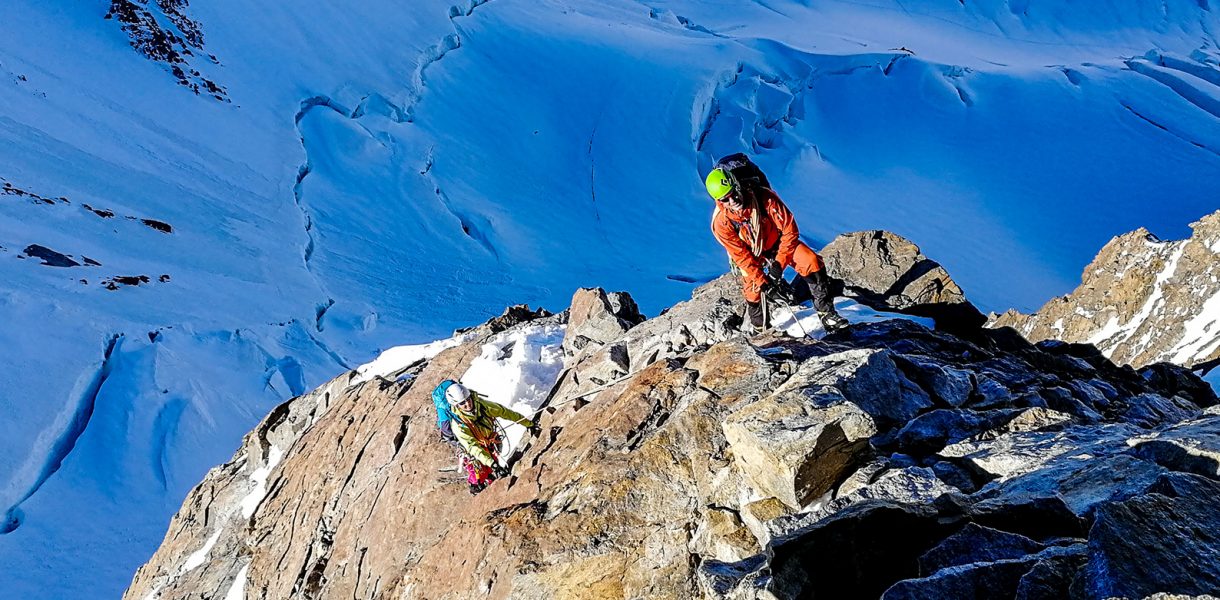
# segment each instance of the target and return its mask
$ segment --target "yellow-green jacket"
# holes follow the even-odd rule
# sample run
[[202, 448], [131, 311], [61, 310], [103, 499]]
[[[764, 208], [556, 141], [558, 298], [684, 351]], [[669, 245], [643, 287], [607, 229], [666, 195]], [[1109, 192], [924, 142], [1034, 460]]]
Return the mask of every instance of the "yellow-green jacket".
[[471, 391], [473, 406], [471, 412], [466, 412], [455, 406], [450, 409], [454, 416], [452, 429], [459, 443], [474, 460], [488, 467], [496, 466], [495, 460], [489, 450], [496, 448], [498, 441], [496, 418], [501, 418], [521, 424], [526, 427], [533, 427], [533, 422], [513, 410], [486, 399], [476, 392]]

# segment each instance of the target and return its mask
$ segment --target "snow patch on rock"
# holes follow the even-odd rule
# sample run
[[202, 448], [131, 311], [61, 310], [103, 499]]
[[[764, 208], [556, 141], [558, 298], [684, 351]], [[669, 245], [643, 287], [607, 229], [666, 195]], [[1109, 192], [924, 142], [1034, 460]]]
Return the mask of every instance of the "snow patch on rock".
[[468, 332], [445, 339], [423, 344], [397, 346], [384, 351], [374, 360], [355, 368], [356, 374], [351, 381], [350, 385], [357, 385], [379, 377], [385, 377], [419, 362], [431, 359], [443, 350], [457, 346], [471, 339], [476, 335], [472, 332]]
[[[566, 325], [546, 324], [507, 331], [496, 336], [481, 346], [480, 353], [460, 379], [461, 383], [490, 399], [532, 419], [545, 401], [563, 368], [562, 344]], [[508, 448], [504, 454], [508, 456], [518, 447], [525, 432], [524, 426], [504, 422]]]
[[253, 485], [252, 489], [239, 503], [243, 517], [247, 519], [252, 516], [267, 493], [266, 483], [269, 475], [282, 459], [284, 454], [278, 446], [272, 445], [269, 451], [266, 463], [254, 471], [250, 479]]
[[1181, 364], [1197, 356], [1206, 356], [1220, 348], [1220, 293], [1216, 293], [1204, 303], [1200, 311], [1183, 325], [1184, 331], [1182, 340], [1171, 360], [1176, 363]]
[[208, 555], [222, 533], [222, 529], [217, 529], [213, 535], [208, 539], [202, 548], [188, 556], [182, 567], [180, 572], [184, 573], [200, 566], [206, 561]]
[[[793, 338], [807, 337], [819, 339], [825, 336], [826, 332], [817, 314], [816, 310], [810, 307], [776, 308], [777, 314], [773, 320], [774, 328]], [[934, 327], [933, 319], [894, 313], [878, 311], [846, 298], [841, 298], [835, 301], [836, 310], [852, 324], [865, 323], [875, 323], [892, 319], [903, 319], [915, 322], [930, 328]]]
[[224, 600], [245, 600], [245, 590], [248, 574], [249, 565], [247, 564], [240, 569], [233, 583], [225, 595]]

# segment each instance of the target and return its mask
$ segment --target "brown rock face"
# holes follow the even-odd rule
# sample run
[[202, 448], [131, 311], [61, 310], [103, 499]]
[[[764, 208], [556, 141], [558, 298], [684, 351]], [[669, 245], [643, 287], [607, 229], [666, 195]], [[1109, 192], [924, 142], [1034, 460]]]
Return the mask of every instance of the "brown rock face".
[[[316, 391], [283, 404], [247, 437], [233, 460], [212, 470], [175, 516], [160, 550], [136, 574], [125, 599], [423, 599], [876, 597], [902, 579], [917, 588], [945, 580], [918, 571], [918, 556], [946, 540], [965, 520], [1033, 539], [1068, 538], [1074, 549], [1086, 546], [1082, 516], [1106, 501], [1138, 497], [1167, 469], [1211, 474], [1220, 418], [1200, 416], [1216, 396], [1179, 372], [1148, 379], [1094, 355], [1076, 357], [1068, 345], [1040, 349], [983, 329], [974, 343], [903, 320], [855, 325], [818, 341], [741, 334], [737, 284], [728, 277], [705, 286], [664, 314], [597, 341], [601, 346], [572, 358], [538, 417], [542, 434], [527, 441], [509, 476], [471, 497], [463, 474], [454, 472], [455, 450], [437, 435], [431, 392], [442, 379], [457, 378], [507, 340], [543, 330], [552, 358], [562, 350], [556, 329], [567, 317], [519, 309], [465, 334], [468, 341], [392, 373], [394, 380], [343, 375]], [[617, 381], [596, 382], [613, 348], [625, 353], [629, 371]], [[612, 315], [596, 291], [586, 291], [585, 325]], [[1058, 416], [1016, 425], [1022, 408], [1047, 406]], [[1033, 555], [1003, 567], [1005, 573], [1035, 569], [1042, 559]], [[992, 556], [967, 544], [957, 564], [973, 564]], [[1164, 430], [1182, 419], [1201, 419], [1193, 426]], [[1077, 560], [1062, 581], [1070, 583], [1081, 568]], [[1068, 597], [1062, 585], [1043, 597]]]
[[[572, 403], [541, 419], [545, 431], [520, 457], [511, 480], [499, 480], [477, 497], [470, 496], [463, 476], [446, 469], [456, 463], [454, 449], [438, 439], [430, 393], [441, 380], [461, 374], [497, 334], [535, 325], [525, 316], [514, 325], [472, 329], [480, 336], [414, 368], [415, 378], [400, 382], [378, 379], [350, 386], [351, 373], [338, 378], [324, 389], [286, 404], [249, 435], [234, 461], [214, 469], [183, 505], [158, 553], [137, 574], [126, 598], [186, 598], [205, 590], [207, 597], [223, 598], [231, 590], [245, 590], [245, 598], [439, 598], [485, 596], [501, 598], [690, 597], [697, 591], [695, 555], [737, 559], [761, 550], [736, 513], [741, 477], [733, 470], [720, 424], [723, 415], [771, 384], [775, 365], [744, 344], [712, 352], [683, 366], [698, 342], [700, 349], [737, 331], [724, 320], [733, 314], [732, 304], [706, 292], [670, 311], [670, 318], [649, 322], [650, 334], [621, 331], [617, 340], [640, 358], [631, 377], [608, 392], [616, 399], [574, 409]], [[719, 393], [726, 370], [749, 382], [754, 394]], [[673, 341], [674, 319], [682, 319], [683, 339]], [[588, 309], [582, 327], [605, 315]], [[589, 290], [580, 297], [605, 296]]]
[[[694, 348], [704, 348], [738, 334], [744, 305], [739, 289], [739, 280], [731, 275], [726, 275], [697, 289], [690, 300], [677, 304], [656, 317], [624, 330], [619, 337], [586, 347], [570, 360], [553, 393], [553, 397], [571, 397], [593, 392], [656, 361], [689, 353]], [[613, 293], [604, 304], [594, 296], [601, 290], [580, 290], [574, 297], [574, 302], [590, 308], [574, 309], [573, 314], [589, 311], [600, 316], [586, 319], [585, 323], [607, 323], [612, 317], [619, 319], [618, 326], [625, 327], [631, 322], [613, 311]], [[565, 338], [565, 348], [579, 335], [581, 328], [574, 328]]]
[[1189, 366], [1220, 359], [1220, 211], [1192, 223], [1193, 235], [1185, 240], [1164, 242], [1142, 229], [1113, 238], [1083, 272], [1081, 285], [1067, 296], [1054, 299], [1030, 316], [1012, 310], [991, 319], [990, 327], [1013, 327], [1032, 341], [1052, 339], [1094, 345], [1115, 362], [1139, 367], [1163, 361]]

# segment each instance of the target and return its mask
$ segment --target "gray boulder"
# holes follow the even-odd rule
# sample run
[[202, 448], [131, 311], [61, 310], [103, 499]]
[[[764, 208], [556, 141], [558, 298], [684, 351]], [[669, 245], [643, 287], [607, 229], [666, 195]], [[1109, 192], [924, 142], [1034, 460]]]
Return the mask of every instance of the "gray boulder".
[[935, 600], [951, 598], [957, 600], [988, 600], [998, 598], [1013, 598], [1023, 576], [1033, 568], [1036, 559], [1029, 557], [1015, 559], [974, 563], [946, 568], [927, 577], [898, 581], [881, 596], [882, 600]]
[[1062, 600], [1070, 597], [1071, 585], [1086, 562], [1086, 547], [1083, 543], [1066, 547], [1060, 552], [1042, 555], [1030, 570], [1021, 579], [1017, 587], [1013, 600]]
[[955, 409], [937, 409], [918, 416], [899, 431], [896, 440], [898, 447], [904, 452], [909, 454], [924, 455], [932, 453], [951, 443], [955, 443], [985, 432], [993, 430], [1012, 420], [1022, 413], [1021, 409], [978, 411]]
[[1188, 369], [1171, 363], [1160, 362], [1143, 367], [1137, 373], [1159, 393], [1165, 396], [1183, 396], [1196, 405], [1204, 408], [1216, 405], [1218, 401], [1216, 393], [1212, 386]]
[[910, 420], [921, 412], [934, 406], [927, 392], [908, 379], [896, 365], [889, 350], [857, 349], [809, 359], [803, 363], [792, 377], [778, 388], [779, 392], [798, 390], [811, 397], [819, 395], [826, 386], [836, 389], [848, 400], [867, 412], [880, 426], [887, 427]]
[[943, 494], [955, 491], [952, 487], [941, 481], [933, 470], [926, 467], [909, 466], [898, 469], [890, 469], [864, 484], [851, 489], [845, 484], [840, 489], [832, 509], [842, 508], [848, 502], [852, 503], [867, 500], [885, 500], [910, 504], [930, 503]]
[[1017, 597], [1025, 583], [1025, 597], [1029, 597], [1032, 586], [1026, 578], [1038, 567], [1045, 569], [1067, 557], [1078, 556], [1082, 552], [1076, 548], [1055, 548], [1047, 549], [1038, 554], [991, 561], [982, 561], [946, 567], [926, 577], [898, 582], [882, 596], [883, 600], [937, 600], [941, 599], [980, 600]]
[[1099, 507], [1089, 536], [1088, 561], [1084, 571], [1085, 597], [1092, 599], [1119, 597], [1141, 598], [1160, 592], [1195, 595], [1215, 593], [1220, 589], [1220, 483], [1192, 474], [1172, 473], [1164, 476], [1144, 495]]
[[919, 558], [920, 572], [926, 574], [932, 574], [942, 569], [974, 563], [1016, 559], [1041, 551], [1046, 546], [1022, 535], [996, 530], [973, 523], [967, 523], [961, 530], [950, 536]]
[[916, 355], [908, 355], [896, 360], [906, 375], [921, 387], [929, 392], [932, 398], [940, 405], [951, 407], [961, 407], [969, 401], [974, 390], [971, 374], [968, 370], [953, 367], [932, 359]]
[[932, 318], [938, 329], [961, 332], [975, 330], [986, 324], [987, 318], [967, 300], [962, 290], [940, 264], [923, 255], [918, 246], [901, 236], [886, 231], [875, 230], [841, 234], [821, 251], [829, 274], [844, 282], [844, 293], [862, 303], [876, 309]]
[[1163, 424], [1181, 422], [1197, 416], [1202, 412], [1198, 407], [1180, 396], [1166, 397], [1150, 393], [1135, 395], [1129, 399], [1127, 408], [1121, 416], [1122, 420], [1146, 428], [1152, 428]]
[[876, 427], [869, 415], [828, 388], [822, 402], [815, 404], [802, 394], [790, 392], [777, 394], [746, 406], [729, 415], [723, 424], [723, 430], [737, 466], [759, 490], [778, 499], [791, 508], [800, 509], [830, 490], [867, 457], [869, 438], [876, 433]]
[[1171, 470], [1193, 473], [1214, 479], [1220, 479], [1220, 418], [1209, 417], [1164, 431], [1130, 439], [1127, 443], [1132, 449], [1132, 453], [1141, 459], [1155, 463]]

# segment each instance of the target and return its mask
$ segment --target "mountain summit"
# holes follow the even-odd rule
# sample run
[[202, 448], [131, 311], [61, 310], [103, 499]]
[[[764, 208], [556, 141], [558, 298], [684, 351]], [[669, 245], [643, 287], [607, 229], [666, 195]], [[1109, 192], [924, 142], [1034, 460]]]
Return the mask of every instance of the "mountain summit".
[[991, 320], [995, 327], [1011, 326], [1032, 340], [1057, 339], [1070, 342], [1092, 344], [1117, 363], [1142, 366], [1163, 360], [1186, 366], [1217, 362], [1220, 357], [1220, 211], [1207, 215], [1191, 225], [1194, 234], [1186, 240], [1163, 241], [1144, 228], [1113, 238], [1084, 270], [1080, 286], [1070, 294], [1052, 300], [1030, 316], [1011, 310]]

